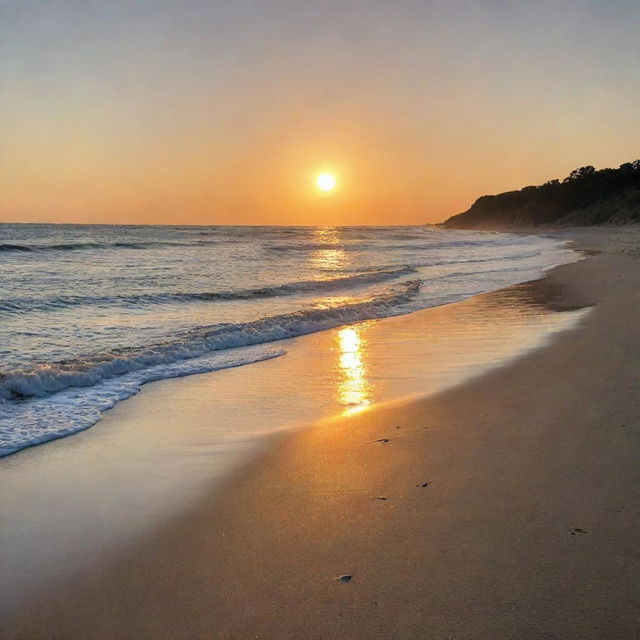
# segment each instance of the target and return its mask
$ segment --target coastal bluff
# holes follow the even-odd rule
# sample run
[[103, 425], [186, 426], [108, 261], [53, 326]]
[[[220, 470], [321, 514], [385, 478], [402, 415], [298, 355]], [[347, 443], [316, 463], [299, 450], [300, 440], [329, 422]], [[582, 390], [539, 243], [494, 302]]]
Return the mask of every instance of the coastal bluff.
[[640, 224], [640, 160], [624, 163], [617, 169], [608, 168], [597, 170], [592, 166], [586, 166], [573, 170], [567, 178], [550, 180], [541, 185], [527, 186], [523, 189], [479, 197], [468, 210], [447, 219], [441, 226], [453, 229], [505, 229], [547, 226], [578, 226]]

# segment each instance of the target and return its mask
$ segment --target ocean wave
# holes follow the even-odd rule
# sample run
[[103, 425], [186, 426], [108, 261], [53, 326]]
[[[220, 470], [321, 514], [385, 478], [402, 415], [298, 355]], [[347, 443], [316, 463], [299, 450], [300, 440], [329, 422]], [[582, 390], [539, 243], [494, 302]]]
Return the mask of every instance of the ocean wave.
[[[335, 250], [340, 251], [368, 251], [378, 247], [385, 251], [435, 251], [454, 249], [469, 249], [475, 247], [486, 247], [501, 246], [503, 242], [502, 238], [497, 238], [492, 242], [488, 242], [486, 238], [480, 239], [467, 239], [439, 242], [436, 246], [430, 241], [426, 233], [424, 237], [416, 236], [406, 236], [406, 240], [413, 240], [413, 242], [405, 243], [396, 243], [390, 242], [394, 237], [373, 238], [369, 241], [311, 242], [302, 242], [295, 244], [274, 244], [265, 246], [265, 250], [270, 252], [287, 253], [294, 253]], [[401, 239], [399, 236], [394, 239]]]
[[331, 250], [354, 251], [360, 250], [365, 251], [371, 249], [373, 245], [372, 243], [352, 242], [305, 242], [307, 243], [289, 244], [280, 244], [267, 246], [264, 248], [268, 251], [285, 253], [288, 252], [304, 252], [324, 250]]
[[212, 292], [184, 292], [119, 296], [54, 296], [46, 298], [22, 298], [0, 299], [0, 311], [11, 313], [22, 313], [26, 311], [51, 310], [81, 305], [119, 305], [162, 304], [178, 302], [229, 300], [244, 300], [292, 295], [300, 293], [330, 292], [352, 287], [380, 283], [416, 272], [414, 268], [405, 265], [391, 268], [364, 272], [352, 275], [317, 280], [307, 280], [249, 289]]
[[28, 245], [6, 244], [0, 244], [0, 252], [14, 252], [12, 251], [21, 252], [26, 252], [33, 251], [32, 247]]
[[107, 381], [97, 387], [83, 388], [69, 388], [53, 396], [34, 398], [27, 402], [0, 402], [0, 457], [9, 455], [28, 447], [69, 436], [89, 428], [98, 422], [102, 413], [114, 407], [117, 403], [138, 393], [144, 384], [155, 381], [209, 372], [251, 364], [285, 355], [286, 349], [255, 347], [228, 353], [216, 353], [189, 360], [160, 365], [129, 373]]
[[362, 320], [402, 313], [402, 305], [410, 301], [419, 292], [421, 281], [412, 280], [388, 287], [383, 293], [354, 302], [339, 305], [318, 307], [241, 323], [203, 326], [184, 332], [171, 341], [140, 347], [129, 347], [107, 353], [93, 354], [56, 363], [43, 364], [31, 369], [10, 371], [0, 374], [0, 400], [11, 401], [42, 397], [73, 387], [88, 387], [131, 372], [201, 357], [212, 352], [281, 340]]
[[[218, 244], [233, 244], [246, 241], [246, 234], [242, 234], [238, 237], [228, 237], [217, 229], [198, 232], [183, 240], [128, 240], [107, 242], [93, 241], [83, 241], [45, 244], [41, 243], [26, 244], [16, 243], [0, 243], [0, 253], [5, 252], [53, 252], [120, 249], [141, 250], [163, 247], [195, 247]], [[379, 245], [382, 239], [385, 250], [408, 250], [433, 249], [433, 243], [427, 242], [429, 234], [388, 234], [390, 236], [353, 239], [339, 242], [301, 242], [293, 244], [269, 244], [264, 247], [266, 251], [282, 253], [292, 252], [296, 253], [322, 250], [367, 251]], [[460, 247], [487, 246], [487, 239], [466, 239], [449, 242], [438, 242], [437, 249]], [[392, 244], [388, 241], [404, 239], [414, 241], [407, 244]], [[281, 236], [283, 240], [291, 230], [278, 230], [276, 237]], [[496, 244], [500, 244], [500, 238], [496, 238]]]
[[[370, 267], [368, 272], [366, 268], [343, 268], [339, 270], [340, 273], [349, 274], [357, 271], [359, 273], [367, 273], [371, 271], [383, 271], [396, 269], [400, 268], [405, 269], [410, 269], [416, 272], [420, 269], [430, 267], [484, 263], [517, 262], [539, 257], [543, 255], [542, 251], [538, 250], [527, 252], [522, 252], [500, 256], [493, 255], [488, 257], [463, 259], [456, 257], [445, 259], [441, 257], [430, 260], [421, 260], [405, 263], [400, 265], [391, 263]], [[335, 268], [320, 269], [320, 271], [335, 273]]]
[[195, 247], [205, 245], [217, 244], [217, 241], [207, 240], [193, 240], [188, 242], [164, 241], [128, 241], [106, 242], [86, 242], [43, 244], [0, 244], [0, 252], [32, 252], [67, 251], [94, 250], [123, 249], [140, 250], [171, 246], [184, 247], [191, 246]]
[[[441, 282], [461, 278], [470, 279], [481, 282], [479, 278], [481, 276], [487, 276], [493, 274], [504, 274], [506, 269], [479, 269], [481, 270], [467, 271], [455, 271], [447, 273], [431, 278], [423, 280], [423, 284], [426, 284], [430, 282]], [[534, 273], [540, 270], [538, 267], [527, 264], [528, 265], [517, 267], [509, 267], [509, 273], [512, 274], [527, 273], [531, 272]]]

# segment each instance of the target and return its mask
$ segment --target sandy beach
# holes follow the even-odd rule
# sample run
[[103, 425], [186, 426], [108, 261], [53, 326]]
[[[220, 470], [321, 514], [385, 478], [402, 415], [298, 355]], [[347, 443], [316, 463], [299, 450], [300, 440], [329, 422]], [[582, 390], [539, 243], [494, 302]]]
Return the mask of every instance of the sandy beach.
[[640, 276], [637, 235], [614, 231], [577, 234], [577, 246], [604, 252], [556, 269], [535, 286], [558, 310], [594, 306], [578, 328], [558, 335], [552, 344], [456, 388], [422, 400], [378, 406], [275, 438], [265, 453], [192, 511], [106, 563], [60, 584], [4, 625], [3, 639], [248, 638], [636, 638], [640, 632], [638, 530], [640, 430], [638, 394], [640, 339]]

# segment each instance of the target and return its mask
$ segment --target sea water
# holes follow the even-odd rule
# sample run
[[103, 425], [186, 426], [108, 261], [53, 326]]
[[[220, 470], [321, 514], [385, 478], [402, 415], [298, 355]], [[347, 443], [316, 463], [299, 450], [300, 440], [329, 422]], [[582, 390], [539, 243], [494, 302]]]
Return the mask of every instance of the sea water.
[[84, 430], [99, 422], [101, 413], [136, 393], [145, 382], [247, 365], [262, 360], [286, 356], [288, 338], [369, 319], [392, 316], [458, 301], [476, 294], [537, 278], [548, 268], [574, 259], [575, 254], [554, 238], [516, 234], [455, 231], [429, 227], [321, 227], [24, 225], [2, 224], [0, 230], [0, 456]]

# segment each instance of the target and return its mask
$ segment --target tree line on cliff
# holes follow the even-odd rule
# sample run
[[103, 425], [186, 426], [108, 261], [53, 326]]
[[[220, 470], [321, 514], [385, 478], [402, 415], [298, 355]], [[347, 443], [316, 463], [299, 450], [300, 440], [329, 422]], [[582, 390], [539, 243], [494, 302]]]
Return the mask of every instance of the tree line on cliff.
[[451, 228], [488, 228], [492, 229], [535, 226], [561, 226], [640, 223], [640, 159], [622, 164], [618, 169], [608, 168], [597, 170], [592, 166], [585, 166], [574, 170], [563, 180], [554, 179], [537, 186], [528, 186], [519, 190], [479, 197], [468, 210], [445, 221], [444, 226]]

